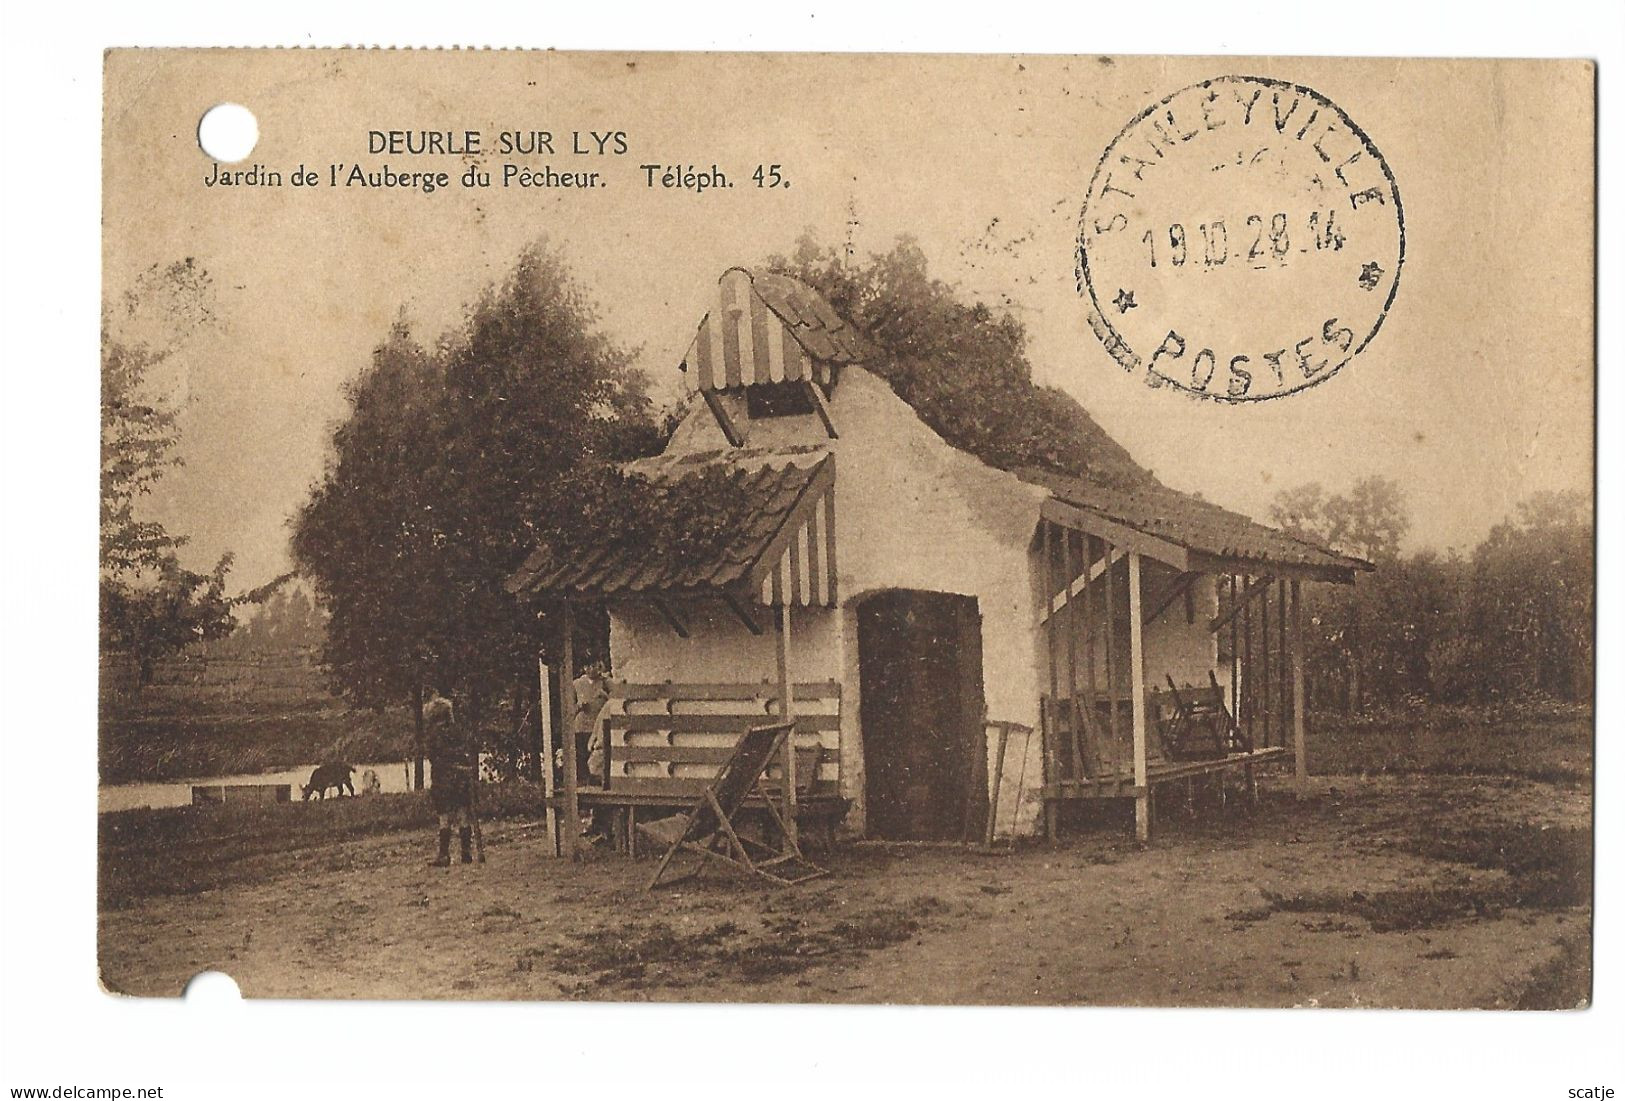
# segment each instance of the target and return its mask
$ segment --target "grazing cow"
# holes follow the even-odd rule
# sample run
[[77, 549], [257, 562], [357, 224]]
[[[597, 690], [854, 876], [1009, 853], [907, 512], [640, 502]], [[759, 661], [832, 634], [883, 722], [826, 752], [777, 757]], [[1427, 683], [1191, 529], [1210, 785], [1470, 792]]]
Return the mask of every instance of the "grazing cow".
[[342, 795], [347, 791], [349, 795], [355, 796], [355, 789], [350, 777], [354, 770], [352, 765], [337, 762], [319, 765], [312, 773], [309, 783], [302, 786], [303, 799], [307, 801], [314, 795], [321, 799], [325, 799], [327, 789], [333, 788], [337, 794]]
[[381, 793], [381, 781], [377, 772], [370, 768], [363, 771], [361, 781], [361, 794], [366, 795], [376, 795]]

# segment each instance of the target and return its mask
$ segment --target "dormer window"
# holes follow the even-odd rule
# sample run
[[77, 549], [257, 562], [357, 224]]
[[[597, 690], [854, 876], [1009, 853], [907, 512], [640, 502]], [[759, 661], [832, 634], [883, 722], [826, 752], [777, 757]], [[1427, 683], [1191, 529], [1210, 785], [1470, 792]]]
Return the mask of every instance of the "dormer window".
[[757, 383], [746, 388], [748, 416], [754, 419], [812, 414], [815, 410], [814, 398], [805, 382]]
[[852, 327], [839, 317], [816, 291], [795, 279], [771, 273], [754, 274], [742, 268], [731, 268], [719, 280], [718, 299], [701, 322], [682, 364], [692, 386], [705, 400], [731, 446], [742, 446], [743, 438], [717, 395], [729, 390], [745, 391], [747, 413], [752, 419], [816, 413], [831, 439], [837, 436], [826, 397], [836, 384], [839, 367], [863, 359], [865, 344]]

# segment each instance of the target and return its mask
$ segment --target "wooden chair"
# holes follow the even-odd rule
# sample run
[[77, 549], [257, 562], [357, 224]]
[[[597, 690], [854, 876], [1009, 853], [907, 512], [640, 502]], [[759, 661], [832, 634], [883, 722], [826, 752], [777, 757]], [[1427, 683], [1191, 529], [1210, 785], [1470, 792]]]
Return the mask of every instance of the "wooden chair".
[[1250, 744], [1229, 713], [1224, 701], [1224, 693], [1213, 672], [1209, 670], [1209, 689], [1188, 688], [1182, 691], [1167, 675], [1168, 691], [1164, 696], [1173, 706], [1174, 714], [1162, 727], [1161, 733], [1167, 752], [1171, 760], [1199, 760], [1223, 757], [1235, 752], [1250, 752]]
[[[680, 850], [700, 856], [693, 869], [667, 882], [674, 883], [696, 876], [711, 858], [719, 859], [778, 885], [791, 886], [827, 874], [825, 870], [808, 862], [792, 838], [774, 802], [763, 789], [762, 780], [770, 764], [778, 758], [794, 726], [788, 722], [749, 728], [740, 738], [728, 760], [688, 813], [637, 825], [637, 831], [667, 846], [647, 889], [657, 887]], [[782, 849], [741, 836], [733, 821], [751, 795], [759, 796], [778, 829]]]

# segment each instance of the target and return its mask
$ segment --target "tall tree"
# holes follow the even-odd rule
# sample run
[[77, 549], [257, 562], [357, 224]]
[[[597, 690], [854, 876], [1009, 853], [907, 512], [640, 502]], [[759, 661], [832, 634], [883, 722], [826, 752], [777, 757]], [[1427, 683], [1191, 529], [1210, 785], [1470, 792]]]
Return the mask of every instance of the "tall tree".
[[1357, 481], [1346, 494], [1328, 494], [1318, 482], [1279, 491], [1270, 511], [1270, 521], [1292, 534], [1311, 539], [1378, 564], [1377, 574], [1358, 576], [1352, 587], [1313, 586], [1305, 599], [1308, 622], [1314, 632], [1308, 654], [1311, 676], [1321, 684], [1339, 684], [1345, 693], [1342, 701], [1348, 710], [1362, 710], [1369, 693], [1390, 699], [1412, 689], [1412, 678], [1427, 679], [1428, 630], [1423, 625], [1435, 623], [1439, 614], [1422, 615], [1414, 600], [1419, 591], [1410, 587], [1400, 560], [1400, 544], [1410, 525], [1402, 490], [1394, 480], [1370, 475]]
[[154, 396], [153, 375], [163, 369], [198, 329], [208, 326], [213, 317], [211, 283], [208, 273], [191, 259], [150, 267], [116, 302], [103, 305], [102, 350], [100, 586], [101, 640], [104, 651], [128, 656], [139, 668], [138, 686], [150, 684], [157, 661], [190, 645], [227, 636], [235, 626], [233, 608], [265, 598], [283, 579], [246, 594], [228, 597], [224, 589], [233, 556], [227, 551], [207, 573], [184, 568], [175, 552], [187, 541], [140, 514], [140, 505], [167, 472], [179, 465], [179, 409]]
[[294, 520], [293, 555], [329, 615], [323, 661], [335, 686], [360, 705], [375, 707], [408, 699], [434, 671], [428, 668], [444, 571], [439, 564], [445, 540], [429, 480], [440, 437], [442, 370], [401, 319], [374, 351], [369, 366], [345, 388], [351, 413], [335, 431], [331, 457], [325, 475]]
[[1590, 698], [1594, 668], [1595, 589], [1594, 533], [1590, 501], [1580, 493], [1540, 493], [1520, 502], [1513, 517], [1495, 527], [1473, 554], [1473, 577], [1469, 619], [1485, 684], [1512, 691], [1534, 689], [1551, 695], [1580, 700]]
[[1347, 494], [1330, 496], [1316, 483], [1281, 491], [1271, 509], [1271, 519], [1284, 528], [1374, 560], [1380, 568], [1349, 587], [1316, 587], [1308, 593], [1311, 671], [1318, 684], [1343, 687], [1349, 709], [1415, 697], [1451, 702], [1482, 701], [1534, 692], [1578, 701], [1589, 698], [1593, 674], [1594, 564], [1590, 502], [1579, 493], [1542, 493], [1518, 504], [1512, 517], [1495, 526], [1468, 559], [1425, 550], [1403, 555], [1398, 547], [1410, 524], [1399, 489], [1390, 481], [1366, 477]]
[[490, 287], [466, 310], [463, 323], [428, 352], [399, 321], [348, 392], [350, 414], [335, 433], [328, 469], [294, 520], [294, 555], [329, 615], [324, 661], [337, 687], [361, 703], [410, 702], [425, 681], [461, 695], [474, 719], [501, 693], [534, 678], [535, 654], [545, 640], [535, 620], [503, 588], [508, 575], [548, 528], [584, 511], [578, 473], [606, 461], [658, 449], [663, 438], [629, 353], [604, 335], [591, 300], [556, 252], [543, 241], [526, 248], [502, 284]]
[[213, 314], [211, 280], [206, 272], [190, 258], [167, 265], [155, 265], [145, 271], [123, 295], [104, 305], [102, 313], [101, 498], [100, 558], [103, 575], [116, 578], [160, 569], [166, 556], [185, 541], [168, 534], [161, 524], [138, 517], [138, 506], [166, 473], [182, 462], [174, 452], [179, 442], [178, 407], [153, 395], [152, 375], [165, 367], [197, 330], [211, 324]]

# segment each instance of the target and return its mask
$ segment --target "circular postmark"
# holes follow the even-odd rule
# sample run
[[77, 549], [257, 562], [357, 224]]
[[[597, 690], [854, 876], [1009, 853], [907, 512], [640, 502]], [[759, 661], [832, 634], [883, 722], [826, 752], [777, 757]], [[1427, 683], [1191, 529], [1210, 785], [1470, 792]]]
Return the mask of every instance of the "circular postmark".
[[1337, 105], [1310, 88], [1270, 78], [1223, 75], [1177, 91], [1134, 118], [1108, 146], [1096, 168], [1080, 218], [1077, 258], [1078, 289], [1088, 305], [1090, 325], [1112, 356], [1129, 372], [1146, 371], [1147, 382], [1230, 403], [1275, 398], [1325, 381], [1360, 353], [1376, 335], [1396, 294], [1404, 253], [1404, 219], [1394, 175], [1370, 139]]

